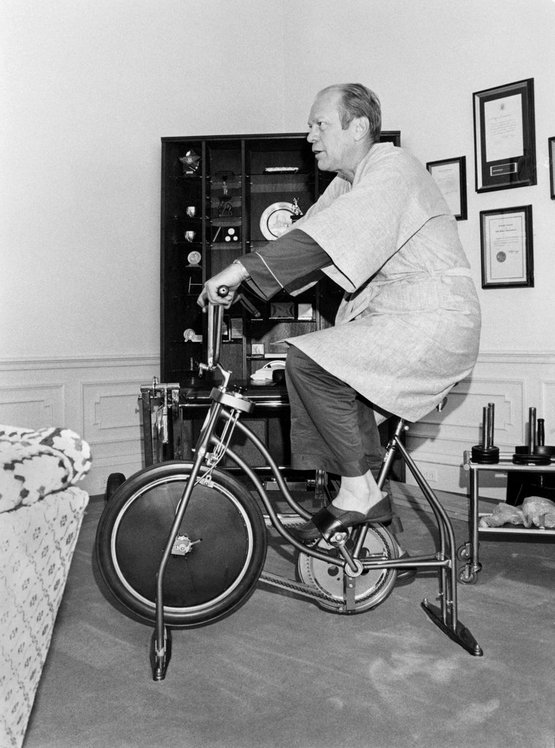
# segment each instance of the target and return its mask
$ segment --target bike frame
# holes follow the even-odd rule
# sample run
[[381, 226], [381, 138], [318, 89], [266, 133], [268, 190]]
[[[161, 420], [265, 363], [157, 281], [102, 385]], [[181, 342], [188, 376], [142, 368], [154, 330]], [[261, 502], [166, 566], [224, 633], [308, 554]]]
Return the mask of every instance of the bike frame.
[[[382, 487], [391, 469], [396, 453], [400, 454], [432, 509], [438, 529], [438, 548], [434, 555], [412, 556], [408, 559], [388, 558], [359, 558], [368, 529], [367, 525], [356, 526], [350, 533], [355, 545], [352, 553], [347, 544], [350, 535], [345, 532], [336, 533], [329, 539], [330, 551], [304, 545], [287, 529], [256, 472], [228, 446], [236, 429], [259, 450], [273, 474], [281, 494], [296, 517], [307, 520], [311, 515], [295, 502], [279, 469], [264, 443], [240, 419], [241, 415], [252, 411], [255, 404], [240, 392], [230, 392], [228, 388], [232, 373], [219, 364], [219, 345], [223, 308], [218, 306], [214, 322], [214, 307], [209, 306], [209, 340], [208, 363], [200, 365], [201, 371], [219, 371], [223, 378], [222, 384], [212, 389], [210, 405], [196, 445], [189, 480], [177, 507], [157, 575], [156, 594], [156, 623], [152, 641], [153, 669], [155, 680], [163, 680], [169, 660], [169, 634], [164, 619], [163, 580], [166, 567], [193, 490], [197, 483], [209, 480], [211, 473], [225, 456], [229, 457], [254, 485], [266, 510], [268, 519], [277, 532], [299, 552], [342, 568], [345, 576], [345, 601], [337, 604], [337, 612], [355, 612], [355, 579], [368, 569], [424, 568], [439, 569], [439, 607], [431, 605], [425, 597], [422, 607], [430, 619], [449, 637], [476, 657], [483, 653], [472, 635], [458, 620], [455, 538], [450, 519], [403, 444], [402, 436], [409, 426], [400, 418], [388, 445], [377, 481], [378, 487]], [[304, 597], [319, 600], [322, 594], [307, 585], [262, 572], [261, 579], [273, 586], [294, 591]], [[199, 477], [204, 463], [209, 468]], [[222, 435], [216, 434], [221, 423]]]

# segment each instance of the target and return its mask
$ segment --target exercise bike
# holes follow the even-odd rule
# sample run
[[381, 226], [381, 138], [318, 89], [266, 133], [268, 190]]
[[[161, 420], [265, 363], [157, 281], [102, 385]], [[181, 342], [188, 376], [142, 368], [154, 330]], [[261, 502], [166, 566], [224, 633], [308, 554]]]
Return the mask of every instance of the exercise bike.
[[[381, 489], [397, 454], [401, 455], [432, 508], [438, 531], [437, 548], [433, 554], [400, 559], [396, 542], [388, 526], [370, 522], [305, 545], [296, 538], [293, 528], [310, 518], [310, 513], [295, 501], [281, 473], [264, 443], [239, 419], [252, 412], [254, 405], [240, 388], [229, 386], [232, 374], [219, 363], [223, 306], [208, 306], [208, 362], [200, 364], [200, 372], [219, 372], [223, 381], [211, 390], [211, 402], [197, 441], [193, 461], [169, 461], [147, 467], [123, 482], [112, 494], [99, 521], [95, 543], [96, 560], [102, 579], [121, 610], [136, 620], [153, 626], [149, 657], [154, 681], [164, 680], [171, 656], [171, 630], [207, 625], [233, 613], [249, 599], [259, 582], [308, 599], [328, 611], [340, 614], [363, 613], [383, 603], [394, 589], [398, 568], [438, 569], [439, 607], [424, 600], [421, 605], [430, 619], [450, 638], [476, 657], [483, 653], [470, 631], [458, 621], [455, 538], [452, 523], [404, 446], [401, 438], [408, 425], [400, 418], [387, 447], [377, 482]], [[289, 511], [279, 513], [258, 475], [232, 448], [232, 436], [238, 432], [263, 454]], [[270, 527], [297, 551], [296, 579], [288, 579], [264, 570]], [[218, 465], [227, 456], [255, 487], [253, 492]]]

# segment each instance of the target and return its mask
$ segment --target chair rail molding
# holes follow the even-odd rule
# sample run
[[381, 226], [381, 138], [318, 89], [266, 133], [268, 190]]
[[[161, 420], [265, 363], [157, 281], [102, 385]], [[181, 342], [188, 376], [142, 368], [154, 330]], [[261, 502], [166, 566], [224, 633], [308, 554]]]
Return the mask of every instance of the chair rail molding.
[[[93, 450], [93, 466], [83, 487], [93, 495], [104, 494], [107, 477], [112, 472], [120, 472], [127, 476], [143, 466], [142, 433], [138, 403], [141, 385], [150, 383], [160, 370], [159, 356], [127, 354], [123, 355], [38, 358], [0, 359], [0, 423], [36, 428], [46, 425], [62, 425], [72, 428], [89, 441]], [[538, 417], [545, 417], [546, 444], [555, 444], [555, 417], [550, 418], [549, 413], [555, 414], [555, 352], [508, 351], [481, 351], [472, 375], [453, 389], [442, 412], [435, 411], [411, 426], [407, 436], [407, 443], [413, 456], [432, 488], [463, 494], [468, 494], [468, 476], [462, 468], [463, 452], [481, 440], [482, 409], [491, 401], [495, 404], [495, 443], [504, 451], [512, 451], [516, 445], [525, 443], [529, 407], [536, 407]], [[487, 497], [504, 498], [504, 477], [501, 483], [485, 487]]]
[[[528, 412], [530, 407], [536, 407], [537, 417], [545, 417], [545, 444], [555, 444], [555, 351], [533, 352], [508, 350], [504, 351], [482, 351], [471, 375], [450, 392], [447, 404], [442, 412], [434, 411], [418, 422], [412, 425], [407, 436], [407, 443], [415, 460], [432, 488], [468, 495], [468, 474], [462, 469], [463, 453], [475, 444], [480, 443], [483, 409], [489, 403], [495, 403], [494, 443], [503, 451], [512, 452], [516, 446], [526, 443]], [[506, 475], [495, 477], [491, 473], [491, 479], [482, 489], [484, 497], [504, 500], [506, 493]], [[412, 476], [407, 476], [407, 482], [413, 482]]]
[[140, 387], [160, 374], [159, 356], [149, 355], [125, 354], [126, 355], [0, 359], [0, 423], [33, 428], [51, 425], [65, 426], [74, 430], [90, 443], [93, 455], [93, 466], [80, 486], [93, 495], [104, 494], [108, 474], [121, 471], [127, 477], [143, 466], [142, 433], [139, 407]]

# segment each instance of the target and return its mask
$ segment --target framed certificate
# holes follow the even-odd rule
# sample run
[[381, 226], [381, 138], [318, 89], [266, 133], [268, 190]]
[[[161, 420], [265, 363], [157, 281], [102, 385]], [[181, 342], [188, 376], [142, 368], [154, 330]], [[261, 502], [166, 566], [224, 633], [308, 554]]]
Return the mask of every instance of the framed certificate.
[[476, 180], [476, 192], [483, 192], [524, 186], [535, 185], [537, 180], [536, 169], [534, 104], [534, 79], [528, 79], [474, 93], [474, 125]]
[[430, 162], [425, 165], [436, 182], [446, 201], [454, 217], [458, 220], [467, 220], [467, 212], [466, 175], [466, 156]]
[[482, 273], [482, 288], [521, 287], [534, 287], [533, 268], [532, 205], [501, 209], [484, 211], [480, 212], [481, 257]]

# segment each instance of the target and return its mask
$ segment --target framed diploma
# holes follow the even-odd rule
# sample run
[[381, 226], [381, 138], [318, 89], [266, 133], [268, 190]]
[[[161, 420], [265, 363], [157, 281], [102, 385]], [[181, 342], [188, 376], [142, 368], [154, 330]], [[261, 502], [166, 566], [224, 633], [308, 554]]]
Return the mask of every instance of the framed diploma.
[[474, 125], [476, 180], [476, 192], [483, 192], [524, 186], [535, 185], [537, 180], [536, 168], [534, 104], [534, 79], [528, 79], [518, 82], [474, 93]]
[[458, 220], [467, 220], [467, 212], [466, 175], [466, 158], [464, 156], [455, 158], [431, 162], [425, 164], [428, 170], [436, 182], [446, 201], [454, 217]]
[[549, 162], [550, 184], [550, 189], [551, 199], [555, 199], [555, 137], [548, 138]]
[[482, 273], [482, 288], [521, 287], [534, 287], [533, 270], [532, 205], [501, 209], [484, 211], [480, 212], [481, 257]]

